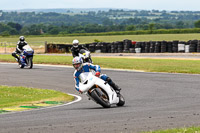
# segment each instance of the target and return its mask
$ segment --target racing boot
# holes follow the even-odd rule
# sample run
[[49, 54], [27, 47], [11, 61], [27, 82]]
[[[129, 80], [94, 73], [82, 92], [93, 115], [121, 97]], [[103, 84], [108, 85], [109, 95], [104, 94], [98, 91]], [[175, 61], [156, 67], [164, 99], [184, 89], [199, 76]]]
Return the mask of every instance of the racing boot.
[[19, 58], [15, 58], [18, 63], [19, 63]]
[[13, 54], [12, 52], [12, 56], [17, 60], [15, 61], [19, 62], [19, 58], [16, 54], [15, 52]]
[[117, 85], [108, 77], [106, 80], [111, 87], [115, 90], [118, 96], [120, 95], [120, 92], [121, 88]]

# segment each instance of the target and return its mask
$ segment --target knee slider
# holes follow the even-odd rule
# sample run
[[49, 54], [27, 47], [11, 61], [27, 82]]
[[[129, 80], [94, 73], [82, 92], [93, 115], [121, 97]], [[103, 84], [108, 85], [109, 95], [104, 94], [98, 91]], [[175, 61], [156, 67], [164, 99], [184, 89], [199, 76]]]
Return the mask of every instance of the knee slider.
[[113, 81], [110, 79], [112, 78], [107, 77], [106, 81], [109, 82]]

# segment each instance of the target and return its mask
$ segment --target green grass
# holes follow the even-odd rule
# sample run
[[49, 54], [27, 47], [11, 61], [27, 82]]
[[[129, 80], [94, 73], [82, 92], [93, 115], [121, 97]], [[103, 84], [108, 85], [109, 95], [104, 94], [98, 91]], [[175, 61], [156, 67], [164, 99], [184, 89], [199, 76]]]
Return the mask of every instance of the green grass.
[[[164, 40], [168, 41], [177, 40], [186, 41], [200, 38], [198, 33], [193, 33], [195, 34], [159, 34], [141, 35], [119, 35], [101, 36], [78, 36], [68, 37], [70, 36], [62, 37], [47, 37], [29, 36], [24, 36], [26, 37], [26, 41], [31, 45], [44, 45], [45, 41], [50, 42], [58, 43], [62, 43], [71, 44], [74, 39], [78, 39], [79, 40], [81, 44], [94, 42], [95, 39], [100, 40], [105, 42], [122, 41], [125, 39], [129, 39], [135, 41], [160, 41]], [[19, 39], [19, 37], [17, 36], [12, 36], [10, 37], [0, 37], [0, 43], [2, 42], [7, 43], [16, 44]]]
[[[160, 72], [181, 73], [187, 73], [200, 74], [200, 61], [198, 60], [188, 60], [166, 59], [146, 59], [128, 58], [124, 57], [120, 58], [116, 57], [115, 58], [103, 57], [93, 57], [94, 64], [97, 64], [105, 68], [127, 69], [133, 70], [131, 69], [138, 70], [143, 70], [151, 72]], [[47, 64], [55, 64], [70, 65], [71, 67], [71, 63], [72, 57], [70, 56], [57, 56], [37, 55], [35, 56], [34, 57], [34, 63]], [[33, 98], [29, 95], [36, 94], [38, 95], [38, 91], [29, 92], [28, 90], [28, 94], [22, 94], [19, 92], [25, 92], [20, 89], [22, 87], [18, 87], [14, 94], [7, 92], [12, 89], [4, 88], [7, 91], [3, 91], [0, 86], [0, 99], [4, 97], [8, 97], [9, 98], [12, 94], [18, 100], [11, 100], [4, 98], [4, 100], [0, 100], [0, 104], [0, 108], [5, 106], [7, 101], [11, 102], [10, 105], [17, 104], [14, 102], [16, 102], [20, 101], [20, 97], [24, 97], [28, 96], [27, 98]], [[200, 133], [200, 127], [189, 127], [191, 128], [170, 129], [165, 130], [161, 130], [146, 132], [142, 132], [145, 133]], [[9, 55], [0, 55], [0, 61], [14, 62], [13, 56]], [[47, 94], [50, 96], [47, 92], [43, 92], [42, 94], [40, 91], [39, 95]], [[46, 100], [46, 96], [44, 96], [45, 98]], [[38, 101], [39, 99], [35, 100]], [[3, 102], [4, 104], [1, 103]]]
[[190, 127], [188, 128], [181, 128], [177, 129], [173, 128], [175, 129], [160, 130], [145, 132], [142, 133], [200, 133], [200, 127]]
[[[200, 74], [200, 60], [188, 60], [168, 59], [147, 59], [149, 58], [143, 59], [135, 58], [131, 58], [121, 57], [123, 58], [115, 57], [92, 57], [93, 59], [94, 64], [98, 64], [99, 65], [103, 68], [125, 69], [134, 70], [141, 70], [149, 72], [160, 72], [179, 73], [183, 73]], [[59, 55], [53, 56], [54, 55], [47, 56], [49, 55], [35, 55], [32, 61], [36, 64], [51, 64], [68, 65], [72, 66], [72, 57], [70, 56], [63, 56]], [[0, 57], [0, 61], [9, 62], [15, 62], [14, 58], [10, 55], [2, 55], [1, 53]]]
[[29, 104], [37, 102], [40, 102], [46, 100], [66, 101], [71, 101], [75, 98], [74, 97], [61, 92], [55, 91], [54, 90], [40, 89], [33, 88], [19, 87], [1, 86], [0, 87], [0, 108], [7, 107], [16, 106], [25, 104]]
[[96, 64], [100, 64], [101, 67], [111, 68], [122, 69], [142, 70], [149, 72], [161, 72], [178, 73], [196, 73], [200, 74], [200, 61], [194, 60], [184, 60], [166, 59], [142, 59], [124, 58], [102, 58], [98, 58], [98, 60], [94, 60]]

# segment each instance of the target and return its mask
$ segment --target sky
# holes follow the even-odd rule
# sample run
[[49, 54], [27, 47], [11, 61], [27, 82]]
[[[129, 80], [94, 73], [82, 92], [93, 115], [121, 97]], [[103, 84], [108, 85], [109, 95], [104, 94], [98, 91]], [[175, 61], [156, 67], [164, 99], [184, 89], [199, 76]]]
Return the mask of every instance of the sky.
[[166, 10], [170, 11], [174, 10], [181, 11], [179, 10], [188, 11], [200, 11], [200, 0], [0, 0], [0, 10], [9, 10], [30, 9], [41, 9], [62, 8], [109, 8], [126, 9], [130, 9], [135, 10], [133, 9], [146, 10], [154, 10], [152, 9], [159, 10]]

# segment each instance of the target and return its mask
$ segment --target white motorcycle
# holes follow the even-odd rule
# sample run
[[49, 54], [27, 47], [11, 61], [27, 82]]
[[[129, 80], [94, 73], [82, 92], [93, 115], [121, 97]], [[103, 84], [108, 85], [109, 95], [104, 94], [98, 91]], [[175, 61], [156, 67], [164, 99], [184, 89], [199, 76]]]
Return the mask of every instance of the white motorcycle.
[[125, 104], [125, 100], [124, 97], [120, 94], [119, 93], [117, 97], [117, 94], [109, 84], [103, 80], [95, 76], [93, 76], [95, 75], [91, 72], [80, 73], [80, 80], [79, 89], [89, 97], [89, 99], [91, 99], [105, 108], [110, 108], [112, 104], [113, 105], [122, 106]]
[[89, 62], [87, 63], [92, 63], [93, 64], [90, 53], [89, 51], [82, 49], [81, 49], [79, 53], [79, 57], [81, 57], [84, 63]]

